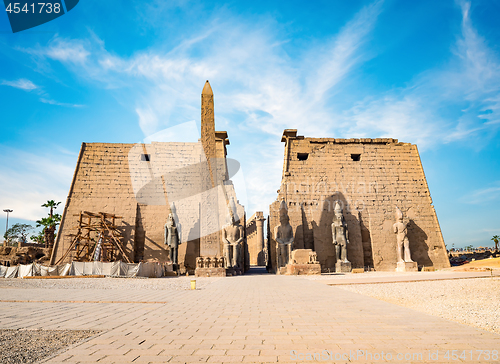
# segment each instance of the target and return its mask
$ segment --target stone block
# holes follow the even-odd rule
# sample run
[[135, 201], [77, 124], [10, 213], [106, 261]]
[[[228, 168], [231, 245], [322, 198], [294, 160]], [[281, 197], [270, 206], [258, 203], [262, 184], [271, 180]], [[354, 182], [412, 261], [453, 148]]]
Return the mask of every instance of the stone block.
[[351, 273], [364, 273], [364, 268], [355, 268], [353, 269], [352, 269]]
[[397, 262], [396, 272], [418, 272], [418, 267], [417, 262]]
[[238, 268], [227, 268], [226, 271], [226, 276], [234, 276], [241, 275], [243, 274], [243, 270]]
[[432, 266], [430, 266], [424, 267], [426, 266], [422, 267], [422, 271], [434, 272], [435, 270], [436, 269]]
[[312, 249], [296, 249], [292, 251], [292, 256], [291, 260], [293, 264], [302, 265], [310, 263], [309, 262], [309, 258], [311, 252], [312, 254]]
[[291, 263], [293, 264], [288, 264], [286, 267], [286, 274], [289, 275], [312, 275], [321, 274], [321, 266], [319, 263], [313, 264], [297, 264]]
[[226, 269], [222, 267], [219, 267], [215, 268], [196, 268], [195, 272], [195, 276], [198, 277], [226, 277]]
[[347, 273], [351, 272], [351, 262], [337, 261], [335, 265], [335, 272], [340, 273]]

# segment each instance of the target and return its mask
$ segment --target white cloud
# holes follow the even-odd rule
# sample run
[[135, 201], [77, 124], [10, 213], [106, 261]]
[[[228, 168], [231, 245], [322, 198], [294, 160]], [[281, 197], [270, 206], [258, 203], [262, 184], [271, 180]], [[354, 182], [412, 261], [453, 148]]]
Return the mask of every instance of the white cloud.
[[323, 101], [329, 90], [338, 83], [358, 64], [362, 61], [366, 60], [367, 55], [359, 51], [365, 44], [369, 36], [375, 25], [377, 19], [382, 10], [382, 5], [383, 1], [377, 1], [365, 7], [346, 25], [332, 42], [324, 47], [325, 51], [313, 54], [314, 58], [311, 65], [313, 71], [307, 81], [308, 93], [312, 96], [314, 101], [319, 102]]
[[[103, 43], [94, 34], [86, 40], [63, 39], [57, 36], [47, 47], [35, 51], [39, 55], [60, 61], [79, 75], [101, 83], [105, 87], [114, 89], [118, 97], [128, 99], [138, 117], [138, 123], [145, 135], [150, 135], [164, 128], [194, 119], [199, 120], [199, 98], [204, 81], [209, 78], [214, 89], [217, 129], [226, 128], [230, 136], [229, 157], [236, 158], [253, 172], [245, 175], [251, 203], [247, 208], [265, 210], [279, 188], [282, 163], [282, 148], [279, 138], [284, 128], [299, 127], [302, 134], [322, 135], [333, 130], [331, 110], [326, 106], [331, 90], [359, 65], [370, 57], [364, 47], [382, 9], [382, 1], [377, 1], [361, 9], [326, 45], [309, 49], [296, 61], [284, 50], [288, 41], [271, 19], [261, 19], [257, 23], [237, 18], [229, 14], [219, 14], [205, 23], [196, 33], [184, 38], [176, 47], [165, 53], [151, 49], [136, 53], [129, 58], [122, 58], [106, 50]], [[260, 137], [258, 153], [248, 153], [244, 133], [261, 131], [266, 136]]]
[[28, 91], [30, 91], [34, 90], [38, 88], [33, 82], [27, 79], [22, 78], [14, 81], [7, 81], [5, 80], [0, 84], [13, 87]]
[[4, 85], [17, 88], [27, 91], [39, 90], [36, 92], [40, 95], [45, 95], [45, 97], [40, 97], [40, 101], [43, 103], [60, 106], [71, 107], [83, 107], [84, 105], [64, 103], [59, 102], [52, 99], [48, 98], [48, 94], [39, 87], [29, 80], [25, 79], [21, 79], [14, 81], [2, 81], [1, 85]]
[[[214, 91], [217, 129], [226, 128], [232, 144], [228, 148], [230, 157], [238, 158], [247, 171], [246, 178], [251, 204], [249, 211], [266, 209], [280, 183], [282, 163], [282, 147], [278, 139], [284, 128], [298, 128], [300, 134], [314, 136], [357, 137], [394, 137], [406, 142], [416, 143], [422, 148], [440, 143], [457, 141], [498, 127], [500, 107], [500, 63], [497, 56], [475, 30], [470, 19], [469, 3], [462, 3], [462, 28], [446, 67], [428, 70], [410, 80], [407, 87], [388, 90], [379, 95], [364, 98], [353, 104], [332, 106], [332, 97], [342, 92], [342, 82], [352, 75], [367, 60], [375, 56], [370, 49], [369, 40], [383, 6], [380, 0], [361, 9], [331, 40], [302, 50], [300, 56], [287, 54], [289, 40], [270, 19], [249, 22], [226, 13], [211, 17], [193, 34], [185, 34], [177, 46], [167, 51], [154, 48], [136, 52], [131, 57], [121, 57], [106, 49], [103, 41], [93, 34], [86, 40], [64, 39], [57, 37], [37, 53], [63, 63], [81, 77], [87, 78], [108, 88], [137, 114], [139, 125], [146, 136], [168, 127], [199, 118], [199, 97], [204, 81], [209, 78]], [[258, 146], [247, 147], [246, 140], [251, 133], [259, 134]], [[453, 108], [457, 117], [443, 114], [443, 108]], [[457, 109], [459, 103], [468, 105], [461, 111]]]
[[406, 142], [410, 141], [416, 143], [420, 146], [425, 146], [435, 141], [435, 137], [439, 127], [435, 120], [435, 115], [427, 107], [426, 102], [413, 95], [404, 96], [402, 95], [387, 95], [386, 97], [379, 99], [372, 100], [368, 99], [360, 102], [345, 113], [344, 117], [346, 121], [347, 129], [344, 133], [353, 137], [373, 137], [375, 136], [397, 138]]
[[475, 204], [494, 203], [500, 200], [500, 181], [497, 181], [490, 186], [480, 189], [473, 191], [470, 195], [464, 196], [460, 199], [463, 201], [470, 204]]
[[157, 130], [158, 123], [158, 119], [156, 115], [150, 107], [142, 109], [137, 107], [136, 112], [139, 115], [139, 125], [141, 129], [145, 135], [149, 135], [155, 133]]
[[194, 120], [188, 122], [180, 124], [167, 128], [156, 133], [148, 136], [143, 140], [144, 143], [161, 142], [185, 142], [197, 143], [200, 137], [200, 133], [198, 129], [197, 124]]
[[78, 64], [84, 63], [87, 59], [89, 57], [90, 53], [86, 48], [83, 43], [75, 40], [67, 40], [59, 38], [55, 38], [49, 45], [45, 50], [44, 54], [49, 58], [63, 62], [69, 62], [73, 63]]
[[85, 105], [76, 104], [62, 103], [51, 99], [41, 98], [40, 97], [40, 101], [43, 103], [60, 106], [69, 107], [75, 107], [77, 108], [82, 107]]
[[[490, 50], [485, 41], [474, 28], [470, 19], [470, 3], [464, 1], [461, 5], [462, 11], [462, 32], [453, 48], [452, 58], [446, 66], [438, 69], [428, 70], [415, 78], [406, 88], [389, 90], [382, 97], [365, 99], [344, 113], [345, 124], [350, 126], [346, 128], [346, 134], [354, 136], [391, 136], [404, 141], [416, 143], [422, 148], [444, 142], [448, 143], [472, 137], [484, 136], [484, 131], [497, 129], [500, 121], [500, 62], [497, 55]], [[442, 115], [441, 110], [452, 105], [458, 115], [455, 119]], [[460, 103], [468, 106], [460, 110], [456, 105]]]
[[65, 203], [74, 168], [75, 158], [52, 155], [43, 156], [22, 151], [22, 150], [0, 146], [0, 152], [3, 157], [0, 161], [0, 188], [3, 192], [0, 196], [0, 206], [14, 210], [11, 217], [18, 218], [35, 221], [46, 215], [46, 211], [40, 206], [48, 200], [53, 199]]

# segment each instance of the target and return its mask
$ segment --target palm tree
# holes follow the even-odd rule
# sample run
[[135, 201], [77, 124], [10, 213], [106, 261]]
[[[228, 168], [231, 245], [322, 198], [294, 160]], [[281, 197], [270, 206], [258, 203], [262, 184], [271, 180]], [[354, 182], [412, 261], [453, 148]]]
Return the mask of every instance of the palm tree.
[[55, 214], [52, 216], [46, 217], [36, 221], [37, 227], [44, 226], [42, 231], [44, 236], [45, 243], [47, 248], [51, 248], [53, 246], [55, 239], [55, 230], [61, 219], [61, 217], [59, 214]]
[[50, 200], [46, 203], [41, 205], [43, 207], [49, 207], [50, 209], [49, 217], [53, 217], [53, 210], [57, 208], [57, 206], [62, 202], [57, 202], [57, 204], [54, 200]]
[[496, 235], [494, 235], [491, 240], [493, 240], [495, 244], [495, 250], [498, 250], [498, 243], [500, 239], [500, 236]]
[[44, 226], [43, 233], [46, 246], [48, 248], [52, 247], [54, 243], [55, 239], [55, 231], [57, 226], [61, 220], [61, 216], [58, 214], [54, 214], [54, 211], [61, 202], [55, 202], [54, 200], [50, 200], [40, 206], [50, 208], [50, 212], [48, 217], [36, 221], [37, 227]]

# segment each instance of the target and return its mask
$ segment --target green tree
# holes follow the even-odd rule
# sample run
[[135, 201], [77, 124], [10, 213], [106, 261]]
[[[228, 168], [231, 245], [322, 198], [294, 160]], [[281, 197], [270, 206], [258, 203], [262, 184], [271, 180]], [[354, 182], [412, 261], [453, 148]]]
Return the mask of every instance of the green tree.
[[30, 236], [30, 239], [35, 243], [40, 244], [44, 244], [45, 240], [44, 241], [44, 236], [43, 231], [41, 232], [39, 232], [38, 235], [34, 235]]
[[31, 225], [27, 224], [23, 224], [17, 223], [7, 230], [4, 235], [4, 239], [10, 244], [16, 242], [26, 242], [26, 239], [29, 233], [33, 228]]
[[496, 235], [494, 235], [491, 240], [493, 240], [495, 244], [495, 250], [498, 250], [498, 243], [500, 239], [500, 236]]
[[42, 232], [46, 246], [47, 247], [52, 247], [54, 243], [55, 239], [55, 233], [57, 225], [59, 225], [61, 218], [60, 214], [53, 214], [53, 216], [49, 216], [36, 221], [37, 227], [43, 226]]
[[52, 247], [54, 243], [56, 234], [55, 235], [56, 228], [59, 224], [61, 220], [61, 217], [58, 213], [54, 214], [54, 211], [61, 202], [55, 202], [54, 200], [50, 200], [40, 206], [47, 208], [50, 208], [49, 216], [36, 221], [38, 227], [43, 226], [42, 234], [43, 234], [46, 247]]
[[54, 200], [50, 200], [40, 206], [48, 208], [50, 208], [50, 211], [49, 216], [52, 217], [53, 217], [53, 210], [57, 208], [57, 206], [62, 202], [55, 202]]

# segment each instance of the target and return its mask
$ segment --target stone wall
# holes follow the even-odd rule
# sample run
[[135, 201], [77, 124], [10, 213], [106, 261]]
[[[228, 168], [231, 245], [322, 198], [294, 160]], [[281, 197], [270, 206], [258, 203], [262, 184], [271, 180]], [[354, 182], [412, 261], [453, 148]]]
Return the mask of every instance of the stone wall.
[[72, 240], [71, 233], [75, 234], [78, 223], [78, 215], [81, 211], [100, 212], [115, 214], [122, 217], [122, 235], [124, 239], [124, 248], [130, 260], [134, 261], [134, 250], [135, 228], [137, 205], [131, 181], [128, 162], [128, 153], [134, 144], [82, 143], [79, 157], [63, 214], [61, 223], [51, 258], [51, 264], [55, 264], [69, 248]]
[[246, 236], [248, 248], [249, 262], [250, 265], [264, 266], [266, 265], [265, 256], [265, 241], [264, 236], [263, 223], [265, 220], [263, 212], [258, 211], [247, 220], [246, 227]]
[[168, 260], [168, 248], [164, 244], [164, 225], [173, 205], [181, 224], [182, 234], [182, 243], [179, 249], [179, 262], [188, 269], [195, 269], [195, 260], [199, 253], [199, 244], [200, 230], [199, 226], [200, 204], [203, 192], [200, 181], [207, 166], [204, 160], [201, 143], [154, 143], [148, 144], [83, 143], [74, 178], [66, 204], [63, 219], [53, 255], [53, 262], [57, 261], [69, 247], [71, 240], [70, 233], [76, 233], [79, 211], [103, 212], [112, 213], [122, 217], [121, 223], [125, 246], [129, 259], [133, 261], [156, 259], [163, 261]]
[[[420, 266], [448, 267], [449, 263], [444, 243], [416, 145], [401, 143], [393, 139], [348, 139], [306, 138], [296, 135], [296, 130], [285, 130], [283, 138], [285, 145], [284, 170], [278, 199], [270, 205], [270, 232], [279, 222], [279, 201], [284, 197], [289, 210], [290, 221], [295, 233], [295, 249], [315, 249], [323, 271], [333, 270], [335, 262], [334, 248], [332, 242], [331, 225], [334, 214], [335, 201], [339, 199], [344, 207], [344, 216], [348, 226], [349, 234], [348, 258], [354, 268], [373, 267], [377, 270], [394, 270], [396, 266], [396, 238], [392, 228], [395, 221], [395, 206], [403, 211], [408, 230], [412, 258]], [[272, 239], [271, 257], [274, 270], [276, 266], [276, 242]]]
[[[222, 256], [222, 246], [221, 230], [230, 214], [244, 225], [245, 221], [244, 207], [239, 204], [229, 175], [226, 156], [229, 140], [226, 131], [215, 131], [214, 99], [211, 87], [207, 80], [202, 92], [201, 115], [201, 137], [198, 143], [153, 142], [148, 144], [83, 143], [64, 210], [60, 228], [51, 256], [51, 264], [58, 262], [68, 250], [77, 231], [78, 216], [81, 211], [100, 212], [118, 215], [122, 218], [118, 223], [121, 228], [125, 253], [130, 261], [153, 260], [165, 261], [169, 259], [168, 248], [164, 243], [164, 227], [169, 213], [173, 212], [181, 241], [178, 258], [181, 272], [196, 269], [196, 258], [200, 256]], [[71, 253], [64, 261], [72, 260]]]
[[50, 257], [50, 249], [44, 247], [37, 244], [30, 244], [31, 246], [16, 247], [10, 246], [0, 246], [0, 265], [7, 266], [14, 266], [20, 264], [30, 264], [34, 262], [41, 264], [47, 264]]

